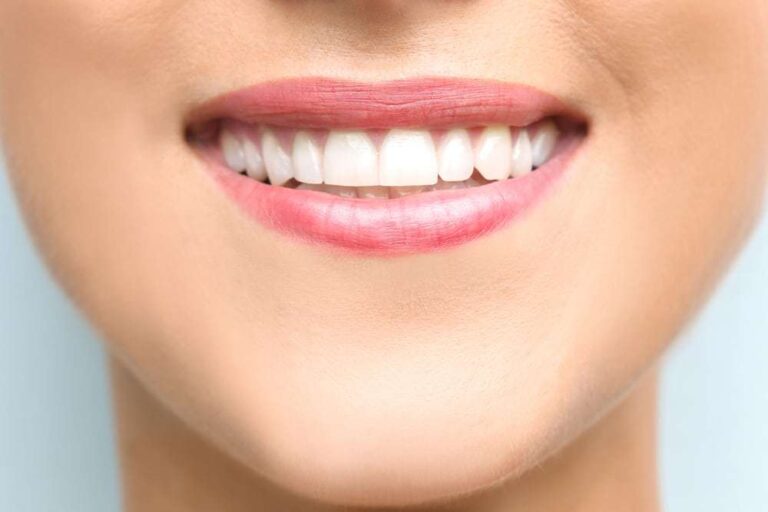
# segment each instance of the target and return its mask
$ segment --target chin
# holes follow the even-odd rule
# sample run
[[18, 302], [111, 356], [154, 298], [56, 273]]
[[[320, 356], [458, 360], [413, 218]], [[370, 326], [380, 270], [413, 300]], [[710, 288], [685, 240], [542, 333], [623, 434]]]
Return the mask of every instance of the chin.
[[[522, 476], [539, 466], [601, 418], [625, 394], [648, 365], [652, 355], [644, 354], [632, 360], [633, 374], [581, 366], [572, 352], [578, 344], [539, 344], [542, 350], [521, 356], [520, 345], [503, 337], [478, 344], [475, 339], [440, 341], [410, 338], [388, 350], [373, 350], [371, 345], [353, 347], [330, 340], [316, 340], [310, 346], [296, 347], [289, 338], [255, 346], [248, 340], [196, 340], [217, 347], [216, 354], [192, 361], [179, 358], [163, 368], [141, 360], [145, 385], [190, 427], [226, 455], [279, 488], [312, 501], [341, 506], [394, 507], [437, 504], [480, 493]], [[253, 347], [249, 353], [230, 350], [235, 345]], [[186, 343], [197, 344], [192, 335]]]

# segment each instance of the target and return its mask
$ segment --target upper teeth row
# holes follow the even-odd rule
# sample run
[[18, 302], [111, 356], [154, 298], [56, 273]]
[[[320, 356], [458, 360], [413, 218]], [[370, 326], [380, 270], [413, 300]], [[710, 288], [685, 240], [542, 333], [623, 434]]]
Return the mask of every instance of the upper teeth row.
[[[266, 127], [250, 130], [235, 125], [222, 127], [220, 137], [221, 150], [228, 167], [239, 172], [244, 171], [251, 177], [261, 181], [268, 179], [272, 185], [282, 185], [292, 179], [303, 183], [348, 186], [412, 186], [437, 184], [438, 176], [444, 181], [463, 181], [469, 179], [475, 168], [487, 181], [520, 177], [545, 163], [551, 157], [560, 133], [554, 122], [547, 120], [533, 127], [519, 128], [497, 125], [485, 127], [472, 137], [468, 129], [456, 128], [437, 136], [424, 129], [393, 129], [387, 132], [378, 148], [371, 134], [358, 130], [333, 130], [321, 137], [301, 129], [294, 134], [292, 142], [284, 145], [274, 130]], [[324, 145], [318, 141], [325, 137]]]

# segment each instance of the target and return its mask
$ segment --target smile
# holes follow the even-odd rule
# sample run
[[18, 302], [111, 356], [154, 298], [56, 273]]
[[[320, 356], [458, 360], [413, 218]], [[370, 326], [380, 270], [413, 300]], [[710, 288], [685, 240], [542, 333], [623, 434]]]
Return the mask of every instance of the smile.
[[323, 79], [304, 79], [270, 82], [215, 98], [194, 111], [187, 123], [188, 138], [226, 193], [252, 218], [272, 229], [306, 241], [367, 254], [400, 254], [435, 250], [467, 242], [502, 227], [532, 207], [564, 171], [586, 135], [585, 118], [550, 95], [526, 86], [484, 81], [431, 78], [371, 84]]

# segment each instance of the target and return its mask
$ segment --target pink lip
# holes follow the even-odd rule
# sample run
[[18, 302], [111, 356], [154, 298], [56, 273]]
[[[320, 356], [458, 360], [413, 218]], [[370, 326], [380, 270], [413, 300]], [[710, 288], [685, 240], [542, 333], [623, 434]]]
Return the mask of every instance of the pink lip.
[[[558, 180], [581, 145], [582, 136], [563, 137], [554, 156], [548, 163], [526, 176], [466, 189], [435, 191], [387, 200], [344, 198], [321, 192], [271, 186], [243, 176], [228, 169], [210, 152], [203, 152], [215, 179], [244, 211], [259, 222], [282, 233], [307, 241], [365, 254], [390, 255], [430, 251], [462, 244], [498, 229], [530, 210]], [[527, 86], [480, 80], [430, 78], [371, 83], [303, 78], [264, 83], [215, 98], [195, 111], [188, 120], [191, 126], [215, 119], [237, 119], [243, 122], [314, 128], [388, 128], [398, 126], [431, 127], [499, 123], [514, 126], [525, 126], [545, 117], [556, 116], [578, 123], [585, 118], [552, 96]]]

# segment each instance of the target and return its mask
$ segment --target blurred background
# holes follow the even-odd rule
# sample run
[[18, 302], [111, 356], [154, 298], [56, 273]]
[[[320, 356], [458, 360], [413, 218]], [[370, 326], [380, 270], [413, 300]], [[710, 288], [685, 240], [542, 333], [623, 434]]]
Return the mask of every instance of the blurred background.
[[[27, 237], [10, 191], [0, 155], [0, 512], [119, 512], [119, 492], [105, 358], [96, 337], [49, 278]], [[663, 503], [667, 512], [756, 512], [768, 510], [768, 214], [709, 305], [666, 356], [662, 384], [659, 458]]]

